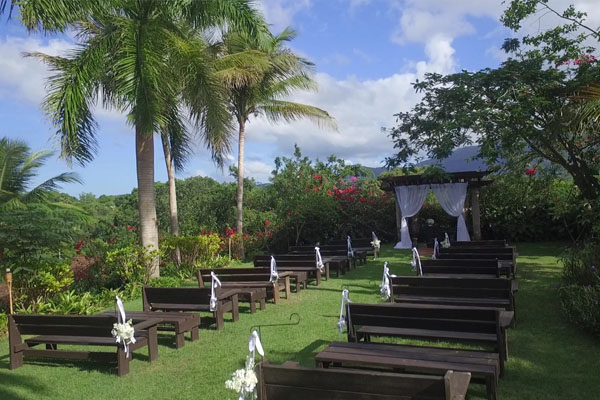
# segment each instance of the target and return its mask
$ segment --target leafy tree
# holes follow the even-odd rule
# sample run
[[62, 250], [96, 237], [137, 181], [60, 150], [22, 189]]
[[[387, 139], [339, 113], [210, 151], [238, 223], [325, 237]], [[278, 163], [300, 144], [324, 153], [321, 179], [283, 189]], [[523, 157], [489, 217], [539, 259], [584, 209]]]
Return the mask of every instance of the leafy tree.
[[[252, 31], [262, 29], [262, 22], [245, 0], [226, 1], [222, 0], [165, 2], [161, 1], [149, 1], [135, 2], [114, 0], [103, 4], [101, 10], [91, 9], [89, 18], [77, 21], [73, 26], [82, 44], [67, 57], [53, 57], [38, 53], [32, 54], [47, 63], [55, 73], [48, 81], [49, 91], [44, 107], [57, 127], [57, 135], [60, 139], [63, 157], [85, 164], [91, 161], [97, 149], [96, 128], [92, 110], [101, 94], [104, 107], [113, 107], [127, 114], [128, 122], [135, 127], [139, 209], [141, 243], [147, 249], [159, 249], [154, 187], [154, 150], [153, 133], [169, 133], [184, 130], [186, 116], [190, 118], [203, 135], [209, 148], [216, 154], [229, 149], [230, 120], [219, 81], [215, 79], [205, 43], [197, 33], [225, 23]], [[159, 276], [158, 258], [149, 265], [151, 276]]]
[[317, 123], [335, 127], [335, 121], [326, 111], [316, 107], [284, 100], [289, 95], [299, 90], [316, 90], [316, 82], [309, 76], [314, 64], [297, 55], [284, 45], [295, 38], [295, 32], [288, 28], [278, 35], [266, 33], [261, 36], [250, 36], [237, 30], [230, 30], [225, 36], [219, 51], [224, 56], [238, 55], [258, 57], [263, 56], [268, 63], [253, 63], [246, 67], [242, 65], [235, 68], [228, 68], [220, 71], [220, 76], [228, 89], [229, 106], [238, 126], [238, 153], [236, 206], [237, 210], [236, 224], [237, 232], [241, 234], [243, 229], [244, 169], [244, 153], [246, 126], [251, 115], [262, 115], [274, 123], [283, 120], [288, 122], [307, 117]]
[[[563, 13], [556, 13], [567, 20], [567, 24], [534, 36], [526, 36], [521, 43], [518, 39], [508, 39], [503, 46], [512, 56], [497, 69], [488, 68], [475, 72], [463, 71], [452, 75], [428, 74], [423, 81], [414, 83], [415, 90], [424, 94], [422, 100], [410, 111], [397, 114], [398, 125], [388, 132], [398, 153], [387, 160], [389, 165], [398, 165], [425, 152], [435, 158], [446, 158], [455, 148], [476, 143], [481, 147], [478, 157], [486, 159], [490, 165], [523, 171], [526, 167], [543, 162], [549, 162], [562, 168], [569, 173], [585, 198], [591, 200], [600, 197], [600, 183], [598, 179], [600, 135], [597, 124], [579, 124], [576, 116], [581, 112], [580, 104], [572, 98], [580, 90], [600, 81], [600, 69], [590, 48], [582, 42], [589, 36], [598, 39], [598, 30], [588, 29], [584, 26], [585, 16], [571, 7]], [[513, 0], [502, 21], [509, 27], [517, 30], [521, 21], [540, 7], [550, 9], [546, 0]]]

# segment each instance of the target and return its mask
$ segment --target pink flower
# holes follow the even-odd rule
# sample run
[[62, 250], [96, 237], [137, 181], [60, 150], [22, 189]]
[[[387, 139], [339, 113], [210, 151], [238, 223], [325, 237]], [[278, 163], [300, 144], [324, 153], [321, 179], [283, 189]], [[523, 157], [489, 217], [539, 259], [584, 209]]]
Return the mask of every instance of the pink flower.
[[346, 184], [345, 183], [343, 179], [340, 179], [339, 183], [342, 185]]
[[357, 177], [355, 176], [353, 176], [350, 178], [352, 182], [356, 182], [357, 181]]
[[269, 226], [270, 225], [270, 221], [268, 220], [265, 221], [265, 226]]
[[527, 168], [529, 169], [525, 169], [525, 174], [528, 176], [534, 176], [537, 172], [538, 169], [536, 168]]

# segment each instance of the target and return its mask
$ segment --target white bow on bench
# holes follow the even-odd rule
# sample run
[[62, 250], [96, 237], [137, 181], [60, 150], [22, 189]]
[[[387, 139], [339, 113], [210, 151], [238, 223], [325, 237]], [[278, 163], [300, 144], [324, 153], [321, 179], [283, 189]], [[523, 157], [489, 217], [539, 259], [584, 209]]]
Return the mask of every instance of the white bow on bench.
[[439, 253], [439, 243], [437, 238], [438, 237], [434, 238], [434, 246], [432, 258], [434, 260], [436, 260]]
[[217, 303], [218, 299], [215, 292], [216, 288], [222, 286], [220, 281], [214, 273], [215, 272], [211, 271], [211, 288], [210, 307], [210, 311], [213, 312], [215, 311], [217, 307]]
[[345, 326], [346, 328], [346, 323], [345, 312], [347, 305], [352, 302], [349, 299], [349, 293], [348, 289], [344, 289], [342, 292], [342, 297], [340, 313], [339, 319], [336, 325], [338, 327], [340, 338], [342, 334]]
[[324, 267], [324, 265], [320, 251], [320, 249], [319, 247], [315, 247], [316, 265], [317, 269], [322, 272]]
[[270, 280], [272, 283], [277, 282], [278, 278], [279, 280], [279, 274], [278, 276], [276, 261], [274, 257], [275, 256], [271, 256], [270, 269]]
[[117, 323], [113, 324], [113, 328], [110, 333], [115, 337], [116, 343], [122, 343], [127, 357], [129, 357], [129, 344], [137, 342], [134, 336], [135, 332], [132, 324], [132, 320], [126, 321], [126, 316], [123, 303], [119, 296], [116, 296], [116, 304], [118, 309], [117, 316]]
[[383, 272], [383, 276], [382, 283], [380, 287], [381, 294], [383, 299], [387, 300], [390, 298], [391, 294], [391, 282], [390, 278], [397, 276], [395, 275], [390, 275], [389, 273], [388, 262], [385, 262], [384, 265]]
[[349, 236], [347, 236], [347, 247], [348, 257], [350, 258], [354, 257], [354, 251], [352, 247], [351, 237]]
[[411, 262], [411, 266], [414, 268], [412, 269], [417, 271], [419, 276], [423, 276], [422, 268], [421, 263], [420, 257], [418, 251], [415, 246], [412, 249], [413, 258]]

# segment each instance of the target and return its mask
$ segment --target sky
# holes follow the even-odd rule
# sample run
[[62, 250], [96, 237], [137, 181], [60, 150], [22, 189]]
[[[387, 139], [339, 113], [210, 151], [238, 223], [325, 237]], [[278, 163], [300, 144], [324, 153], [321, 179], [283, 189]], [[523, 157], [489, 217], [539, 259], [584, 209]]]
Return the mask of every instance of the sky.
[[[276, 34], [289, 25], [299, 34], [290, 46], [294, 51], [316, 63], [314, 78], [320, 89], [316, 92], [296, 93], [289, 99], [324, 108], [335, 118], [339, 128], [337, 132], [319, 128], [307, 120], [274, 125], [259, 117], [252, 117], [247, 127], [246, 150], [246, 176], [268, 183], [276, 156], [291, 156], [296, 143], [303, 153], [313, 159], [323, 159], [332, 154], [351, 162], [373, 167], [382, 166], [384, 159], [394, 153], [393, 144], [381, 128], [395, 126], [394, 114], [410, 110], [420, 97], [411, 86], [427, 72], [449, 73], [498, 66], [505, 57], [500, 47], [505, 38], [541, 30], [557, 22], [550, 15], [541, 15], [526, 22], [521, 32], [514, 33], [502, 26], [499, 19], [506, 5], [500, 0], [265, 0], [255, 2]], [[56, 155], [42, 169], [39, 182], [64, 171], [77, 172], [84, 183], [64, 186], [62, 191], [77, 196], [82, 193], [107, 194], [129, 193], [136, 185], [134, 131], [118, 111], [96, 108], [95, 115], [98, 125], [99, 150], [95, 159], [84, 167], [69, 165], [59, 157], [59, 147], [53, 136], [55, 129], [40, 107], [45, 93], [45, 79], [51, 74], [39, 60], [23, 57], [24, 52], [38, 51], [53, 55], [64, 55], [75, 44], [69, 35], [28, 34], [15, 17], [7, 21], [5, 15], [0, 22], [0, 136], [23, 140], [34, 150], [54, 150]], [[214, 165], [208, 152], [199, 140], [194, 146], [195, 152], [183, 172], [176, 176], [180, 179], [195, 176], [208, 176], [220, 181], [232, 181], [227, 166], [237, 164], [237, 144], [222, 171]], [[600, 0], [550, 0], [551, 5], [561, 10], [572, 3], [580, 10], [587, 11], [592, 25], [600, 26]], [[157, 181], [167, 181], [161, 143], [155, 139], [155, 172]]]

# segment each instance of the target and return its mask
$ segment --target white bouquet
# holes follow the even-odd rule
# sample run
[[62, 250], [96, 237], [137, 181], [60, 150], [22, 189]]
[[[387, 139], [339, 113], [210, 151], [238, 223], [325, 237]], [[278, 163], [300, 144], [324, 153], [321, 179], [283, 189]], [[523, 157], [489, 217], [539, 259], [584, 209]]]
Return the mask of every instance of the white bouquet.
[[250, 399], [254, 397], [254, 391], [258, 381], [254, 368], [254, 361], [250, 358], [248, 358], [245, 368], [236, 370], [232, 375], [231, 379], [226, 381], [225, 385], [227, 389], [233, 390], [240, 394], [240, 399]]
[[372, 246], [376, 249], [380, 249], [380, 243], [381, 243], [379, 239], [375, 238], [371, 243]]
[[124, 344], [128, 345], [135, 342], [134, 334], [135, 332], [133, 326], [131, 318], [125, 323], [114, 323], [111, 332], [112, 336], [116, 338], [117, 343], [123, 342]]

